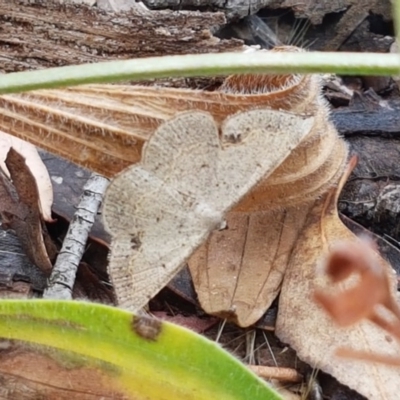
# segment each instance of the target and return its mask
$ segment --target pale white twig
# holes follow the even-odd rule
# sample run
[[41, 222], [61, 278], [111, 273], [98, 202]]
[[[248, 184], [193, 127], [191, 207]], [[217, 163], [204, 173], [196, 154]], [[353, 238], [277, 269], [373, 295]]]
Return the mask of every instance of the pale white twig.
[[106, 188], [109, 182], [107, 179], [97, 174], [92, 174], [84, 186], [82, 195], [74, 217], [70, 224], [68, 231], [50, 277], [47, 289], [44, 292], [43, 297], [49, 299], [71, 299], [72, 295], [72, 290], [75, 280], [77, 269], [85, 249], [87, 239], [99, 208]]

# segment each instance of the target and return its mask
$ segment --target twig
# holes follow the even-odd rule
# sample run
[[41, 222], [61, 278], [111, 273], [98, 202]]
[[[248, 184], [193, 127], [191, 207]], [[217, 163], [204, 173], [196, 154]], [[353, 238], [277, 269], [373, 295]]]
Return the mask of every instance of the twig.
[[255, 346], [256, 334], [256, 330], [253, 329], [251, 330], [246, 331], [246, 354], [245, 358], [249, 364], [254, 364], [255, 362]]
[[248, 365], [249, 370], [250, 369], [259, 376], [265, 379], [274, 379], [287, 382], [293, 382], [297, 383], [302, 381], [303, 376], [294, 369], [290, 368], [285, 368], [264, 366], [256, 365]]
[[218, 343], [220, 339], [226, 323], [227, 321], [227, 319], [224, 319], [224, 320], [220, 322], [220, 325], [218, 329], [217, 336], [215, 340], [216, 343]]
[[72, 289], [74, 284], [77, 269], [85, 249], [87, 238], [94, 221], [102, 200], [103, 195], [108, 184], [108, 180], [100, 175], [92, 174], [83, 188], [84, 191], [82, 195], [74, 217], [70, 224], [68, 231], [50, 277], [48, 286], [43, 295], [44, 298], [71, 299], [72, 295]]

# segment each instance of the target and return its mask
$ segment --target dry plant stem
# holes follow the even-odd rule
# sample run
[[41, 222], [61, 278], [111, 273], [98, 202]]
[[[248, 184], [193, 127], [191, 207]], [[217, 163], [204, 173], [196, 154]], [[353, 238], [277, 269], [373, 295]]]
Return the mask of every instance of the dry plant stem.
[[87, 239], [97, 213], [101, 204], [103, 195], [108, 184], [108, 180], [100, 175], [92, 174], [86, 184], [74, 217], [70, 225], [61, 250], [58, 256], [50, 278], [48, 287], [45, 291], [43, 297], [57, 299], [72, 299], [72, 290], [75, 280], [76, 273], [79, 263], [84, 252]]
[[298, 373], [295, 369], [289, 368], [271, 367], [267, 366], [253, 365], [248, 365], [248, 368], [261, 377], [268, 380], [275, 379], [280, 381], [291, 382], [297, 383], [302, 381], [302, 375]]

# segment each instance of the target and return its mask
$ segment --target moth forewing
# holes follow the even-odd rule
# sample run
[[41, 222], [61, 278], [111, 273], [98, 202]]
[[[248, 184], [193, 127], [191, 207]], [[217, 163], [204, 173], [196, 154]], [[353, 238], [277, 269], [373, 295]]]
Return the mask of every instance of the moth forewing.
[[[226, 119], [222, 127], [222, 141], [226, 145], [221, 155], [217, 173], [219, 184], [216, 190], [220, 192], [220, 198], [224, 198], [224, 193], [228, 194], [227, 203], [222, 207], [225, 213], [235, 205], [255, 186], [259, 183], [261, 179], [266, 179], [290, 154], [309, 133], [313, 125], [314, 118], [309, 116], [301, 116], [290, 113], [268, 109], [259, 109], [237, 114]], [[229, 145], [232, 137], [236, 137], [236, 143]]]
[[[179, 118], [173, 118], [174, 123], [165, 124], [157, 130], [157, 134], [151, 137], [144, 150], [141, 164], [163, 180], [165, 184], [171, 186], [180, 193], [184, 193], [188, 202], [196, 203], [203, 199], [207, 200], [211, 194], [207, 192], [216, 186], [215, 169], [220, 145], [217, 125], [209, 113], [197, 111], [179, 113]], [[193, 180], [193, 171], [196, 171], [196, 178]]]

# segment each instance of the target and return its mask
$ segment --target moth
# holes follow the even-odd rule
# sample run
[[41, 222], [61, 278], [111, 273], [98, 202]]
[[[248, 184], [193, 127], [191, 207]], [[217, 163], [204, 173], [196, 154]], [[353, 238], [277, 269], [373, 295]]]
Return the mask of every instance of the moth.
[[314, 121], [313, 117], [268, 109], [258, 109], [238, 113], [225, 119], [220, 125], [210, 113], [197, 111], [180, 113], [159, 127], [144, 147], [141, 162], [128, 168], [114, 178], [106, 193], [103, 206], [104, 223], [112, 238], [109, 271], [119, 305], [133, 311], [140, 309], [172, 279], [192, 253], [205, 241], [211, 231], [219, 227], [228, 211], [242, 199], [259, 181], [272, 173], [301, 141], [309, 134]]

